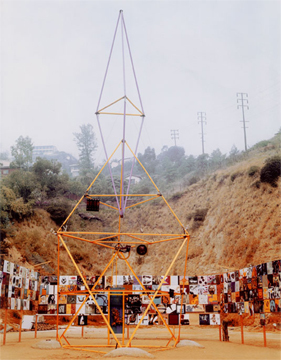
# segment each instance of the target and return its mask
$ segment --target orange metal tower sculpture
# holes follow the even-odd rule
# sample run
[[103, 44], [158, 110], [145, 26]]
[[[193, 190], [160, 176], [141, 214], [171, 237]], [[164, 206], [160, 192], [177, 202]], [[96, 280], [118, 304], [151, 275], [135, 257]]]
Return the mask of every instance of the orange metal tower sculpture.
[[[64, 247], [71, 261], [75, 267], [85, 286], [85, 290], [80, 290], [79, 294], [86, 295], [85, 299], [70, 321], [67, 327], [59, 337], [57, 332], [57, 337], [63, 347], [68, 348], [101, 352], [98, 348], [114, 346], [110, 344], [110, 333], [114, 339], [118, 347], [126, 347], [130, 346], [143, 320], [150, 308], [154, 308], [171, 336], [168, 344], [155, 348], [166, 349], [176, 346], [180, 339], [180, 332], [181, 322], [179, 322], [178, 336], [176, 337], [158, 309], [154, 301], [157, 295], [168, 294], [160, 289], [182, 251], [185, 251], [185, 263], [183, 271], [183, 286], [185, 286], [189, 240], [190, 236], [142, 164], [136, 156], [140, 135], [145, 115], [140, 95], [123, 15], [120, 10], [109, 58], [96, 113], [98, 123], [106, 157], [106, 162], [57, 232], [58, 242], [58, 280], [60, 275], [60, 245]], [[142, 244], [143, 248], [166, 242], [173, 242], [176, 252], [165, 272], [156, 290], [147, 290], [138, 277], [125, 255], [124, 248], [129, 254]], [[180, 230], [176, 233], [136, 233], [122, 231], [122, 226], [126, 211], [136, 206], [144, 204], [155, 199], [163, 202], [163, 206], [167, 207], [178, 224]], [[104, 344], [94, 345], [71, 345], [67, 333], [71, 325], [79, 314], [83, 306], [89, 298], [93, 300], [108, 329], [108, 338]], [[106, 207], [112, 210], [118, 219], [118, 225], [115, 231], [109, 232], [94, 231], [90, 232], [76, 231], [65, 231], [65, 226], [76, 210], [86, 197], [89, 208], [96, 210], [100, 207]], [[94, 247], [102, 247], [110, 250], [111, 254], [98, 279], [93, 286], [89, 286], [86, 279], [71, 253], [71, 249], [64, 239], [70, 239], [90, 243]], [[99, 108], [118, 28], [121, 32], [123, 63], [123, 75], [124, 95], [117, 100], [100, 109]], [[108, 289], [97, 289], [100, 280], [118, 260], [123, 261], [140, 285], [142, 290], [122, 290], [112, 287]], [[142, 295], [148, 295], [150, 301], [129, 339], [125, 343], [124, 334], [124, 302], [125, 296], [137, 292]], [[123, 296], [123, 321], [122, 339], [118, 338], [110, 323], [111, 309], [105, 314], [94, 296], [98, 293], [103, 293], [109, 296]], [[123, 120], [123, 137], [111, 155], [107, 156], [106, 148], [101, 129], [100, 116], [121, 116]], [[156, 190], [151, 194], [134, 194], [130, 193], [131, 180], [134, 166], [137, 161]], [[126, 93], [124, 50], [126, 44], [128, 49], [141, 109], [136, 106], [129, 98]], [[131, 148], [126, 140], [126, 118], [131, 116], [140, 117], [140, 128], [135, 153]], [[112, 184], [113, 194], [98, 194], [91, 191], [95, 183], [106, 166], [108, 166]], [[122, 152], [120, 184], [120, 193], [117, 193], [113, 177], [111, 172], [110, 161], [118, 149]], [[124, 171], [125, 149], [132, 154], [133, 161], [128, 185], [125, 190], [124, 181]], [[118, 102], [123, 102], [123, 112], [111, 112], [111, 107]], [[105, 200], [110, 197], [115, 197], [116, 206], [109, 205]], [[79, 293], [71, 291], [60, 292], [58, 285], [58, 300], [60, 295]], [[137, 201], [131, 205], [127, 205], [128, 198], [133, 198]], [[128, 104], [134, 108], [134, 112], [127, 113]], [[181, 315], [183, 303], [183, 293], [180, 293], [181, 297]], [[144, 344], [137, 347], [153, 347]], [[169, 344], [174, 341], [173, 345]]]

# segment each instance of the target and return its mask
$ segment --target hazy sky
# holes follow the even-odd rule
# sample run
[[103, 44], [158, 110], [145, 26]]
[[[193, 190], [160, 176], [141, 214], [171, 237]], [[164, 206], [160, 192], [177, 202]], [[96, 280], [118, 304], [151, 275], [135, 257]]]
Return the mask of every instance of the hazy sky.
[[[209, 154], [218, 147], [224, 153], [228, 153], [234, 143], [242, 151], [244, 147], [241, 110], [236, 107], [236, 92], [246, 92], [249, 97], [249, 108], [246, 112], [248, 145], [252, 146], [258, 141], [272, 137], [280, 127], [280, 34], [280, 1], [132, 1], [90, 1], [45, 0], [25, 1], [1, 0], [1, 151], [9, 150], [20, 135], [32, 137], [34, 145], [55, 145], [59, 150], [78, 155], [73, 133], [78, 132], [81, 125], [91, 123], [97, 136], [99, 146], [95, 157], [100, 163], [104, 158], [95, 113], [119, 11], [123, 10], [141, 95], [146, 117], [139, 149], [142, 153], [147, 146], [153, 146], [158, 154], [164, 145], [173, 146], [170, 129], [179, 129], [178, 145], [184, 147], [187, 154], [199, 155], [201, 151], [200, 127], [197, 121], [197, 111], [206, 112], [207, 122], [205, 129], [205, 151]], [[122, 97], [121, 33], [118, 32], [110, 69], [102, 101], [102, 106]], [[111, 118], [104, 116], [101, 120], [109, 153], [121, 139], [122, 119], [118, 117]], [[127, 96], [139, 107], [139, 102], [133, 85], [131, 69], [126, 52], [126, 64]], [[133, 147], [140, 119], [128, 118], [127, 142]]]

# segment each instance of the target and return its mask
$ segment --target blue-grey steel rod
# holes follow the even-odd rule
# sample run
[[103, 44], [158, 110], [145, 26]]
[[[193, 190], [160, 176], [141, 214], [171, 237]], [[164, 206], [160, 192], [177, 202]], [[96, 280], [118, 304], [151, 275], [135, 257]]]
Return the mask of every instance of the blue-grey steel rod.
[[[130, 172], [128, 186], [126, 195], [130, 194], [129, 193], [129, 192], [133, 170], [135, 163], [135, 158], [134, 156]], [[137, 154], [137, 151], [141, 134], [144, 121], [144, 117], [142, 117], [142, 119], [141, 124], [137, 141], [135, 150], [135, 154]], [[125, 197], [124, 212], [127, 204], [127, 202], [128, 196]]]
[[[129, 42], [126, 28], [124, 18], [123, 12], [121, 18], [126, 37], [127, 44], [129, 52], [131, 63], [135, 81], [136, 86], [142, 111], [143, 115], [144, 114], [144, 110], [141, 98], [138, 84], [134, 66], [133, 61], [132, 55]], [[128, 196], [130, 187], [133, 170], [135, 162], [135, 158], [134, 157], [130, 173], [128, 186], [126, 194], [127, 194]], [[140, 129], [135, 150], [135, 154], [137, 153], [140, 137], [142, 130], [144, 119], [144, 117], [143, 116]], [[125, 211], [125, 209], [127, 202], [128, 197], [126, 196], [124, 200], [125, 200], [123, 211]]]
[[117, 31], [120, 18], [121, 14], [122, 14], [122, 10], [120, 10], [118, 18], [117, 23], [115, 30], [112, 44], [108, 61], [105, 74], [103, 81], [102, 87], [98, 103], [96, 112], [98, 112], [102, 95], [105, 83], [105, 82], [107, 75], [110, 62], [114, 45]]
[[137, 80], [134, 66], [132, 56], [129, 42], [126, 28], [123, 13], [122, 16], [122, 20], [121, 18], [124, 27], [127, 43], [132, 67], [134, 76], [137, 89], [140, 103], [141, 104], [142, 112], [144, 115], [144, 110], [141, 98], [138, 84]]
[[[126, 126], [126, 85], [125, 66], [125, 62], [124, 41], [124, 36], [123, 31], [124, 33], [123, 25], [123, 21], [121, 21], [121, 28], [122, 48], [122, 52], [123, 72], [123, 77], [124, 97], [124, 102], [123, 123], [123, 129], [122, 150], [122, 166], [121, 183], [120, 185], [121, 189], [121, 193], [124, 194], [124, 162], [125, 156]], [[122, 197], [121, 200], [121, 216], [123, 216], [124, 212], [124, 197]], [[121, 13], [121, 19], [123, 19], [123, 13]]]
[[[121, 211], [116, 189], [112, 173], [110, 164], [108, 161], [108, 166], [111, 179], [113, 188], [114, 190], [116, 200], [118, 209], [120, 214], [121, 214]], [[108, 159], [108, 157], [104, 140], [102, 133], [102, 132], [99, 119], [99, 115], [97, 113], [97, 120], [100, 133], [103, 145], [106, 158], [106, 162]]]

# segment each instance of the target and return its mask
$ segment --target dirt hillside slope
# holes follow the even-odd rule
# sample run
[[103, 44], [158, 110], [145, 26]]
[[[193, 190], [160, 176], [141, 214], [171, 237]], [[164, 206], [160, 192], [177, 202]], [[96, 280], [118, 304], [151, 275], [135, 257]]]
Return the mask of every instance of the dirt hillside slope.
[[[249, 177], [248, 170], [253, 165], [262, 167], [266, 158], [273, 154], [259, 152], [249, 159], [210, 175], [193, 185], [186, 188], [184, 192], [173, 196], [168, 201], [182, 223], [188, 230], [191, 236], [189, 247], [188, 268], [188, 275], [201, 274], [218, 274], [232, 268], [238, 269], [246, 266], [280, 258], [281, 235], [280, 216], [280, 190], [281, 186], [280, 177], [277, 188], [259, 181], [259, 172]], [[51, 261], [48, 266], [39, 268], [41, 272], [51, 273], [56, 271], [57, 239], [52, 230], [58, 228], [43, 209], [38, 209], [31, 220], [16, 225], [17, 229], [16, 234], [8, 239], [10, 260], [25, 266], [34, 264], [36, 259], [31, 258], [30, 251], [38, 255], [38, 262]], [[122, 227], [123, 231], [140, 232], [167, 233], [182, 232], [181, 228], [168, 208], [158, 200], [156, 200], [131, 209], [126, 212]], [[170, 262], [177, 249], [174, 242], [170, 242], [159, 245], [150, 245], [148, 249], [148, 255], [144, 257], [138, 257], [132, 250], [129, 260], [138, 274], [144, 273], [152, 275], [163, 274]], [[100, 273], [109, 259], [111, 251], [106, 249], [69, 239], [67, 242], [73, 252], [74, 257], [85, 274], [92, 275]], [[118, 217], [114, 211], [106, 207], [97, 214], [101, 221], [84, 220], [75, 214], [68, 228], [74, 231], [115, 231], [118, 224]], [[61, 253], [61, 272], [67, 274], [77, 274], [69, 259], [67, 253], [62, 248]], [[183, 251], [172, 270], [171, 274], [183, 274], [185, 252]], [[118, 265], [118, 273], [123, 274], [131, 274], [128, 269], [120, 259]]]

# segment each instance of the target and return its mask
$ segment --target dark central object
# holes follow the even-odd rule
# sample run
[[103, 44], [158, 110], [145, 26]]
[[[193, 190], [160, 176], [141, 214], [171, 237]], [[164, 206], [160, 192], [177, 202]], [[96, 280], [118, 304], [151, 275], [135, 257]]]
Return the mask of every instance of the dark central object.
[[139, 255], [145, 255], [147, 252], [147, 247], [144, 245], [139, 245], [136, 250]]
[[98, 212], [99, 210], [100, 200], [98, 199], [87, 199], [86, 210], [87, 211], [94, 211]]

